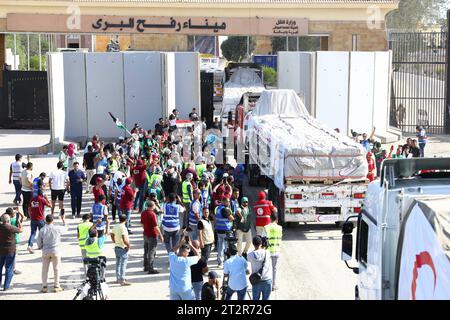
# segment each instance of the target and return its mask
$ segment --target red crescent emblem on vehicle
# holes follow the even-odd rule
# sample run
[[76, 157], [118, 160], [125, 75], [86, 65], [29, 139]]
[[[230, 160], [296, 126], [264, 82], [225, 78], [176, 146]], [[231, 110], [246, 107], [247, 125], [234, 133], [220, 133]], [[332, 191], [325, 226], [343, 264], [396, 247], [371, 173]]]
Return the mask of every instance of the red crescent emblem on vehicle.
[[428, 251], [423, 251], [425, 252], [422, 252], [418, 255], [416, 255], [416, 260], [414, 264], [413, 275], [412, 283], [411, 288], [412, 296], [412, 300], [415, 300], [416, 290], [416, 283], [418, 276], [418, 269], [425, 265], [429, 265], [432, 270], [434, 275], [434, 291], [436, 287], [437, 274], [436, 273], [435, 267], [431, 256]]

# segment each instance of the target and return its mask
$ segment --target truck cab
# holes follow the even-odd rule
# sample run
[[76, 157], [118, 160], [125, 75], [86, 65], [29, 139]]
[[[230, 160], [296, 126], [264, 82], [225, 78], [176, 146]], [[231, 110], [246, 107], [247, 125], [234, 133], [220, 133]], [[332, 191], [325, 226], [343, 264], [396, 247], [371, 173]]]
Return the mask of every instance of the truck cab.
[[425, 197], [450, 197], [450, 159], [436, 159], [416, 158], [414, 159], [394, 159], [384, 161], [380, 179], [369, 184], [362, 211], [357, 217], [356, 248], [355, 253], [356, 267], [349, 266], [353, 254], [353, 222], [348, 221], [343, 224], [342, 253], [342, 260], [358, 275], [358, 279], [355, 289], [355, 299], [384, 300], [395, 300], [398, 296], [400, 253], [403, 245], [402, 231], [412, 204]]

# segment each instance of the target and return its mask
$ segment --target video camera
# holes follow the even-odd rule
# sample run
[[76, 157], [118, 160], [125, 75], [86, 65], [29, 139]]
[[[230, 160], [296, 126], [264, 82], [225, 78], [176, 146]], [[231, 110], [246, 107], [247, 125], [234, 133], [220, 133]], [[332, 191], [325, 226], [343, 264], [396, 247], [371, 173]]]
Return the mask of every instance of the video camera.
[[231, 251], [230, 249], [232, 248], [235, 250], [237, 250], [236, 245], [238, 240], [237, 239], [234, 235], [228, 235], [225, 238], [226, 243], [227, 241], [227, 248], [224, 253], [225, 257], [226, 256], [225, 260], [230, 258], [232, 256]]
[[104, 281], [104, 271], [106, 267], [106, 257], [102, 256], [95, 258], [84, 258], [83, 261], [84, 264], [88, 265], [86, 275], [87, 281], [93, 285], [95, 285], [100, 282]]
[[268, 248], [271, 246], [270, 241], [269, 243], [268, 237], [264, 236], [261, 237], [262, 243], [262, 247], [267, 249]]

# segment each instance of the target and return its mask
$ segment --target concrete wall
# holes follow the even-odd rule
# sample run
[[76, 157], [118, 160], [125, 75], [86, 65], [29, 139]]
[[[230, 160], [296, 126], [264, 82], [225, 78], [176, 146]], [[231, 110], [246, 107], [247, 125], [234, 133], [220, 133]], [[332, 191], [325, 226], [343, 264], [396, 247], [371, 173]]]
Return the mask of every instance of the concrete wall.
[[[377, 133], [383, 134], [388, 131], [390, 99], [391, 66], [392, 56], [391, 52], [331, 52], [324, 51], [315, 53], [293, 52], [280, 52], [278, 63], [278, 88], [283, 89], [292, 89], [301, 94], [305, 95], [306, 105], [311, 114], [320, 121], [332, 128], [338, 128], [343, 134], [350, 134], [350, 129], [359, 133], [370, 132], [374, 125], [377, 129]], [[310, 59], [306, 58], [310, 55]]]
[[186, 118], [193, 107], [200, 107], [200, 81], [199, 58], [197, 53], [126, 52], [108, 53], [78, 53], [67, 52], [51, 55], [48, 63], [49, 77], [49, 93], [51, 102], [55, 107], [51, 108], [51, 114], [57, 121], [51, 121], [52, 130], [56, 130], [54, 136], [61, 141], [66, 140], [84, 142], [86, 138], [98, 133], [103, 138], [115, 138], [126, 133], [117, 128], [107, 113], [110, 112], [117, 117], [130, 129], [136, 122], [147, 129], [153, 129], [159, 117], [166, 116], [176, 107], [180, 110], [182, 118]]

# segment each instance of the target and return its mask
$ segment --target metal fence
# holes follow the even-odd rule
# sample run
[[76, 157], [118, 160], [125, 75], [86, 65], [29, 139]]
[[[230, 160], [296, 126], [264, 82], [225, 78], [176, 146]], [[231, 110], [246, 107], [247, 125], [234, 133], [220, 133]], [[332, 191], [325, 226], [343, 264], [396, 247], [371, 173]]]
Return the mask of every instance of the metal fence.
[[447, 32], [434, 32], [432, 33], [389, 33], [389, 47], [393, 54], [392, 92], [390, 125], [408, 133], [414, 132], [417, 125], [424, 126], [429, 133], [440, 134], [445, 133], [445, 119], [446, 87], [447, 65], [446, 61], [447, 49]]
[[49, 129], [49, 107], [48, 96], [47, 71], [3, 71], [3, 100], [0, 106], [0, 127], [14, 129]]

